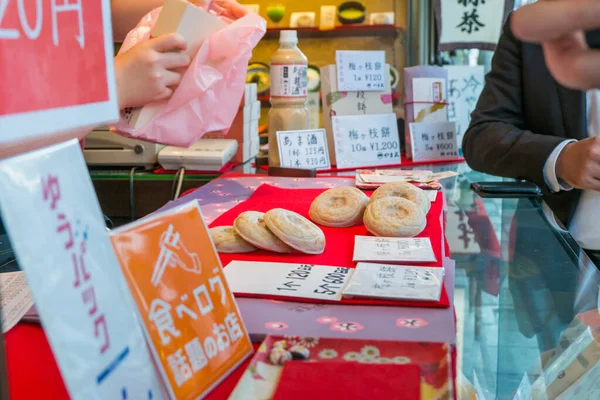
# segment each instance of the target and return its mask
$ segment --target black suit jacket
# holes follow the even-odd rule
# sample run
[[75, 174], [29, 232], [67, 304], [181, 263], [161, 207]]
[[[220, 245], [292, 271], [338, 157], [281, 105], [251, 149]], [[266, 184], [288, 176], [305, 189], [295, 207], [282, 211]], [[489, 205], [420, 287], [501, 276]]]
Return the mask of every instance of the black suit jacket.
[[492, 62], [492, 68], [486, 79], [486, 84], [472, 117], [471, 123], [463, 139], [463, 150], [465, 158], [472, 169], [499, 176], [532, 181], [542, 188], [545, 200], [562, 222], [567, 226], [577, 203], [581, 191], [575, 190], [552, 194], [545, 183], [543, 173], [544, 164], [556, 146], [566, 139], [584, 139], [587, 135], [586, 97], [584, 92], [567, 89], [554, 80], [546, 67], [541, 46], [522, 42], [515, 37], [511, 31], [509, 17], [502, 34]]

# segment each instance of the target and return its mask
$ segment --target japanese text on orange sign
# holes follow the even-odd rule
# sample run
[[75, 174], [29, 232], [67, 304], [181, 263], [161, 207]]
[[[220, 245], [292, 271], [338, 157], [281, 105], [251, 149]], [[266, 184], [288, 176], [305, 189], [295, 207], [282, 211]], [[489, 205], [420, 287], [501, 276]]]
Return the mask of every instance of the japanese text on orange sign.
[[[224, 375], [239, 363], [252, 350], [247, 334], [239, 316], [234, 300], [227, 286], [220, 264], [197, 206], [194, 204], [170, 215], [160, 216], [112, 236], [113, 244], [137, 303], [154, 347], [160, 359], [176, 398], [181, 399], [195, 398], [211, 387]], [[140, 243], [134, 247], [130, 243]]]

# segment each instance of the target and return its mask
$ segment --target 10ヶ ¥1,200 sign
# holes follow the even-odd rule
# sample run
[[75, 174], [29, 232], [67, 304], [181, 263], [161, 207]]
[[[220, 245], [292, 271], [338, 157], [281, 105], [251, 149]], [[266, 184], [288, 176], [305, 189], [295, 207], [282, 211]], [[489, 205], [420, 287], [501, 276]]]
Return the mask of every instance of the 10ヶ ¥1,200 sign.
[[332, 116], [335, 151], [338, 169], [400, 164], [401, 160], [397, 122], [395, 114], [376, 114], [372, 115]]

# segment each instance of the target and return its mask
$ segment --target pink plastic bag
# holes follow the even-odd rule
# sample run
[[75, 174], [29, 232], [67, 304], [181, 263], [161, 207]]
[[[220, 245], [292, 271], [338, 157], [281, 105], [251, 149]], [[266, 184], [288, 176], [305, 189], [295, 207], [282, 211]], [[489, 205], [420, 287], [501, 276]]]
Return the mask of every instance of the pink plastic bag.
[[[266, 21], [253, 12], [235, 21], [222, 18], [229, 26], [213, 34], [203, 43], [183, 77], [179, 86], [160, 113], [143, 127], [133, 129], [123, 118], [111, 129], [121, 135], [142, 140], [181, 147], [188, 147], [193, 144], [207, 132], [229, 129], [237, 112], [244, 92], [248, 61], [252, 55], [252, 50], [264, 35], [266, 30]], [[150, 32], [156, 21], [160, 12], [160, 7], [146, 15], [134, 30], [127, 35], [119, 53], [126, 51], [138, 43], [150, 39]]]

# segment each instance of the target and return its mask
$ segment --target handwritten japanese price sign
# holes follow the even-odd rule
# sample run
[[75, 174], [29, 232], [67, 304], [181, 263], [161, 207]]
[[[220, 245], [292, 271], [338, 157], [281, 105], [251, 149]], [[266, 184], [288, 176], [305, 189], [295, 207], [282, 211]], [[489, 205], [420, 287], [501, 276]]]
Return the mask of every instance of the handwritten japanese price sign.
[[324, 129], [315, 129], [313, 130], [281, 131], [277, 132], [277, 136], [279, 152], [282, 167], [304, 169], [330, 169], [330, 164], [326, 133]]
[[104, 221], [79, 145], [75, 139], [65, 143], [0, 161], [0, 209], [20, 266], [24, 271], [45, 331], [70, 395], [71, 399], [163, 399], [163, 394], [135, 314], [135, 305], [128, 291], [105, 228]]
[[456, 129], [456, 122], [438, 122], [436, 123], [412, 123], [409, 125], [410, 131], [412, 152], [414, 161], [430, 161], [452, 159], [458, 159], [458, 151]]
[[338, 86], [338, 91], [384, 91], [386, 86], [386, 79], [390, 78], [385, 75], [385, 51], [336, 51], [336, 55]]
[[376, 114], [370, 115], [336, 116], [332, 117], [336, 159], [338, 168], [347, 168], [399, 164], [401, 160], [397, 122], [395, 114]]
[[342, 291], [351, 277], [354, 271], [350, 268], [286, 263], [251, 262], [233, 261], [225, 267], [225, 274], [233, 292], [236, 293], [255, 294], [336, 301], [340, 300], [342, 296]]
[[462, 139], [469, 125], [471, 113], [475, 110], [476, 105], [484, 85], [484, 70], [483, 66], [470, 67], [468, 66], [445, 66], [448, 72], [448, 94], [449, 98], [448, 115], [448, 120], [456, 122], [457, 126], [457, 143], [459, 147], [459, 155], [462, 156], [462, 148], [461, 150]]
[[197, 202], [191, 202], [171, 210], [157, 214], [112, 232], [111, 239], [127, 281], [136, 301], [152, 349], [172, 398], [181, 399], [194, 399], [204, 395], [216, 385], [252, 352], [252, 347], [235, 302], [222, 271], [221, 264], [202, 216]]
[[449, 202], [448, 206], [446, 226], [446, 235], [450, 249], [453, 254], [480, 254], [481, 250], [476, 238], [475, 234], [469, 223], [468, 217], [462, 209], [452, 202]]
[[0, 75], [1, 79], [0, 94], [0, 157], [15, 154], [32, 145], [34, 141], [43, 143], [34, 146], [38, 147], [84, 134], [87, 130], [65, 133], [76, 128], [95, 126], [117, 120], [118, 114], [114, 76], [110, 0], [41, 0], [37, 1], [3, 0], [0, 4], [0, 61]]
[[509, 0], [436, 0], [435, 7], [436, 17], [440, 34], [439, 47], [441, 51], [463, 48], [477, 48], [491, 50], [495, 50], [502, 28], [507, 10], [512, 10], [514, 1]]

